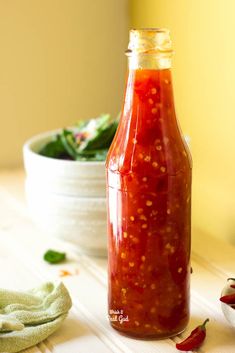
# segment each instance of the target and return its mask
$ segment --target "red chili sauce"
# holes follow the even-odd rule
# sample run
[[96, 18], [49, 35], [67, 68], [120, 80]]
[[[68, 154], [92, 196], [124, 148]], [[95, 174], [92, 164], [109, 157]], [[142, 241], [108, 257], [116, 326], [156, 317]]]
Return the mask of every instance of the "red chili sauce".
[[167, 337], [181, 332], [187, 324], [189, 317], [190, 240], [191, 188], [191, 161], [187, 147], [183, 140], [176, 120], [175, 113], [170, 70], [145, 70], [131, 70], [128, 77], [124, 107], [117, 133], [109, 152], [107, 160], [108, 217], [109, 257], [109, 315], [112, 326], [126, 334], [142, 338]]

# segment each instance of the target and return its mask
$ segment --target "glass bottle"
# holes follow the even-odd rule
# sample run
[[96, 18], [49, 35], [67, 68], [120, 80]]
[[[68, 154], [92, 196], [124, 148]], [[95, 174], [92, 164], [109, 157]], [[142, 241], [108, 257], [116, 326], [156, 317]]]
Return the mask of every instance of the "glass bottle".
[[184, 331], [189, 319], [190, 252], [191, 216], [191, 172], [192, 166], [190, 154], [176, 119], [172, 87], [171, 68], [172, 49], [169, 31], [165, 29], [130, 30], [130, 40], [127, 52], [129, 67], [123, 109], [117, 132], [109, 151], [106, 163], [108, 210], [108, 288], [109, 318], [112, 326], [126, 335], [142, 338], [166, 338]]

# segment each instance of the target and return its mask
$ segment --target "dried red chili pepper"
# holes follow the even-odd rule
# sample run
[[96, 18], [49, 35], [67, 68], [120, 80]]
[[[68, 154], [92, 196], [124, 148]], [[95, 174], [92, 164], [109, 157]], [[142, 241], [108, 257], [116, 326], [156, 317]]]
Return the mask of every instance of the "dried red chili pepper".
[[200, 347], [204, 340], [206, 336], [206, 329], [205, 324], [210, 320], [207, 318], [202, 325], [200, 325], [194, 329], [191, 333], [185, 340], [180, 343], [177, 343], [176, 346], [177, 349], [183, 351], [188, 351], [196, 349]]
[[220, 298], [220, 301], [227, 304], [235, 304], [235, 293], [233, 293], [231, 294], [225, 295]]

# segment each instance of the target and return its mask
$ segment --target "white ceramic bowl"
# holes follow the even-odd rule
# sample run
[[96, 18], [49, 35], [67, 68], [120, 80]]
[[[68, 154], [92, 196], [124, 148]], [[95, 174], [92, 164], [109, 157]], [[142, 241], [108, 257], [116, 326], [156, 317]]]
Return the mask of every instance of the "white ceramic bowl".
[[[222, 302], [221, 303], [221, 307], [224, 315], [227, 320], [234, 329], [235, 327], [235, 309], [233, 308], [229, 305]], [[222, 291], [221, 296], [229, 295], [233, 293], [235, 293], [235, 289], [231, 288], [230, 285], [235, 283], [234, 281], [228, 281]]]
[[58, 130], [50, 132], [44, 133], [36, 136], [27, 141], [23, 147], [24, 161], [27, 176], [30, 178], [31, 183], [36, 183], [37, 185], [41, 185], [48, 191], [72, 196], [97, 197], [105, 197], [105, 169], [104, 162], [94, 162], [62, 160], [50, 158], [42, 156], [37, 153], [47, 142], [51, 141], [52, 137], [60, 131]]
[[105, 187], [105, 166], [104, 162], [93, 162], [62, 160], [50, 158], [42, 156], [37, 153], [59, 130], [38, 135], [26, 142], [23, 148], [24, 162], [27, 177], [26, 180], [26, 193], [30, 214], [46, 235], [57, 237], [77, 245], [79, 249], [94, 255], [106, 255], [106, 210]]

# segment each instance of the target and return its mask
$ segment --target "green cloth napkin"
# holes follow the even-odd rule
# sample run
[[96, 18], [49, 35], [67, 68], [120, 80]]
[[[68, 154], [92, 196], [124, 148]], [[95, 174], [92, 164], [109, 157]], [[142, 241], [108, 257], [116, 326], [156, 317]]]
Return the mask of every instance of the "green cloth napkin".
[[71, 299], [67, 290], [63, 283], [54, 283], [48, 282], [39, 287], [26, 292], [19, 292], [0, 289], [0, 353], [15, 353], [37, 344], [45, 339], [60, 327], [61, 324], [66, 317], [69, 310], [72, 304]]

